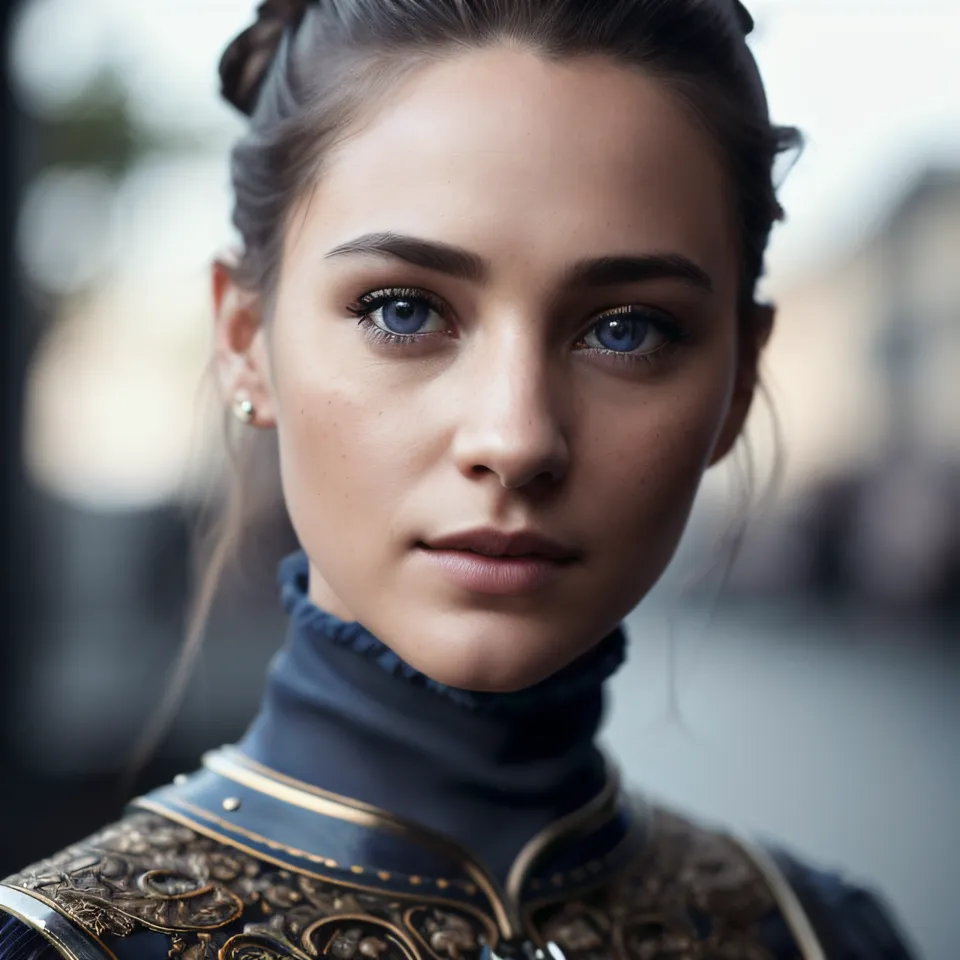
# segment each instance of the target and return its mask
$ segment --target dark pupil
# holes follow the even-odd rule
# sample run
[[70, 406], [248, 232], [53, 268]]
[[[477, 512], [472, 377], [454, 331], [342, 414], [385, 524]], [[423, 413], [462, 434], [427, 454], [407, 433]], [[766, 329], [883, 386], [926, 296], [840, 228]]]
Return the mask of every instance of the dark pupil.
[[429, 319], [430, 308], [427, 304], [413, 300], [398, 300], [389, 301], [383, 308], [383, 317], [384, 325], [390, 330], [399, 334], [409, 334], [416, 333]]
[[650, 323], [639, 318], [623, 317], [605, 319], [597, 325], [597, 339], [605, 348], [616, 351], [627, 352], [634, 350], [641, 345], [646, 338]]

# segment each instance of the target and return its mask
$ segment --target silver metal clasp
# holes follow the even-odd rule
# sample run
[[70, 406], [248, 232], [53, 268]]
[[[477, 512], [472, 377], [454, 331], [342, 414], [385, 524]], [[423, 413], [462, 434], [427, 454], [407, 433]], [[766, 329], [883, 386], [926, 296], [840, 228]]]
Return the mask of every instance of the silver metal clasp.
[[561, 948], [553, 941], [548, 941], [543, 949], [538, 947], [529, 939], [521, 941], [503, 941], [499, 943], [496, 950], [485, 944], [482, 949], [480, 960], [567, 960]]

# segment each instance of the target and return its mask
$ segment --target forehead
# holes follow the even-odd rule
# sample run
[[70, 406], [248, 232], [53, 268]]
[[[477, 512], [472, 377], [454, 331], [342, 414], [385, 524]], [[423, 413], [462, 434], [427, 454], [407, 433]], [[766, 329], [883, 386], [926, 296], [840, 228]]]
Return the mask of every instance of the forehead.
[[676, 94], [652, 77], [599, 57], [550, 61], [522, 48], [495, 47], [436, 62], [415, 72], [334, 149], [304, 215], [309, 236], [317, 230], [334, 244], [371, 230], [391, 230], [443, 240], [476, 250], [496, 264], [557, 265], [585, 256], [648, 250], [680, 252], [696, 260], [718, 280], [736, 269], [736, 244], [726, 179], [716, 146]]

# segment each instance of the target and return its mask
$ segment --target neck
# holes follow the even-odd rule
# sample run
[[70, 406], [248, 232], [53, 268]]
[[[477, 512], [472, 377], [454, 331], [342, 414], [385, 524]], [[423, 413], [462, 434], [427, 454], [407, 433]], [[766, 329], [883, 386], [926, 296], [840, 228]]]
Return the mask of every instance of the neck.
[[343, 622], [312, 605], [307, 596], [307, 559], [300, 553], [280, 567], [284, 599], [291, 616], [288, 640], [272, 666], [262, 709], [240, 747], [252, 759], [314, 786], [376, 806], [450, 836], [469, 849], [482, 849], [489, 867], [502, 878], [526, 841], [556, 820], [587, 802], [601, 790], [605, 779], [604, 762], [594, 742], [603, 712], [602, 682], [622, 661], [624, 638], [618, 630], [578, 662], [529, 690], [508, 694], [476, 694], [439, 685], [409, 667], [359, 624]]

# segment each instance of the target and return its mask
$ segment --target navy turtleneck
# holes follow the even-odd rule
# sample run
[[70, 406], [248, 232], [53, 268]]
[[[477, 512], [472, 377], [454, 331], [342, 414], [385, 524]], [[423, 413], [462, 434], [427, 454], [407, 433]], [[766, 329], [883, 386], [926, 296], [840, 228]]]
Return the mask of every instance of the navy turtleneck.
[[472, 693], [440, 685], [413, 669], [358, 623], [347, 623], [315, 607], [308, 598], [308, 561], [302, 552], [281, 563], [279, 580], [290, 623], [287, 641], [271, 666], [261, 710], [239, 747], [247, 756], [282, 773], [334, 793], [360, 800], [448, 835], [476, 853], [502, 881], [523, 845], [536, 833], [592, 798], [605, 783], [604, 762], [594, 742], [603, 711], [602, 684], [623, 661], [625, 638], [618, 629], [582, 658], [528, 690], [506, 694]]

